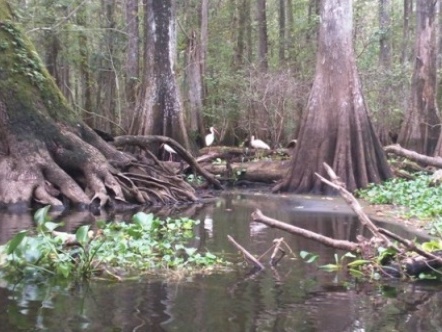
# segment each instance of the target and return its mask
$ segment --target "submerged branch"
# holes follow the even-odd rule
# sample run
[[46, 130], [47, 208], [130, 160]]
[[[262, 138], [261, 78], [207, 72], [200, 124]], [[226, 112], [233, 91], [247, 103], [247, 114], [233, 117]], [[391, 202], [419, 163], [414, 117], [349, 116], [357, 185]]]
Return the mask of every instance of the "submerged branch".
[[264, 265], [260, 262], [251, 254], [243, 247], [233, 239], [233, 237], [229, 235], [227, 235], [229, 241], [239, 250], [244, 254], [246, 258], [254, 264], [256, 268], [260, 268], [258, 269], [263, 270], [265, 269]]
[[437, 261], [438, 262], [442, 264], [442, 258], [435, 255], [420, 248], [412, 241], [405, 239], [394, 233], [385, 229], [381, 228], [378, 228], [380, 232], [403, 244], [407, 247], [408, 250], [413, 251], [418, 254], [428, 259]]
[[266, 216], [257, 208], [251, 215], [253, 221], [260, 222], [272, 227], [284, 230], [292, 234], [298, 235], [308, 239], [314, 240], [329, 247], [354, 252], [358, 251], [359, 247], [358, 243], [348, 241], [344, 240], [338, 240], [301, 228], [276, 220]]

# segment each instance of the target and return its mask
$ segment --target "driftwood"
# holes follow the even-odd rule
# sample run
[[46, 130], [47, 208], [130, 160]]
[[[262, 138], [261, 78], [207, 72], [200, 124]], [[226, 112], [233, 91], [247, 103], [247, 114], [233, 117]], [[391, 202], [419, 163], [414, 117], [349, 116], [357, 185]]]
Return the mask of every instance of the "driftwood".
[[282, 179], [282, 178], [288, 169], [289, 165], [289, 161], [252, 161], [254, 162], [236, 163], [210, 164], [203, 166], [208, 172], [237, 180], [242, 180], [254, 182], [273, 183]]
[[[196, 160], [204, 169], [211, 173], [221, 177], [224, 180], [245, 181], [267, 183], [273, 183], [282, 179], [283, 175], [287, 172], [289, 165], [289, 158], [291, 154], [291, 149], [260, 150], [243, 147], [213, 146], [203, 148], [199, 151], [200, 155]], [[264, 160], [268, 157], [274, 160]], [[185, 167], [184, 172], [188, 171]], [[218, 159], [222, 162], [217, 162]]]
[[362, 208], [359, 203], [350, 192], [346, 190], [343, 183], [339, 179], [332, 169], [328, 164], [324, 163], [324, 166], [331, 180], [331, 181], [327, 180], [319, 174], [315, 173], [318, 178], [323, 182], [327, 184], [337, 190], [344, 199], [350, 206], [356, 214], [361, 223], [365, 226], [371, 231], [374, 236], [384, 241], [385, 245], [390, 246], [392, 245], [388, 238], [380, 233], [378, 229], [368, 216], [364, 213]]
[[264, 223], [268, 226], [284, 230], [292, 234], [299, 235], [305, 238], [317, 241], [329, 247], [354, 252], [358, 251], [359, 247], [358, 243], [342, 240], [337, 240], [311, 231], [288, 224], [266, 216], [257, 208], [251, 215], [252, 221]]
[[[269, 226], [281, 229], [293, 234], [314, 240], [324, 245], [335, 248], [361, 254], [363, 259], [370, 259], [380, 245], [383, 247], [387, 246], [395, 249], [399, 256], [407, 252], [413, 252], [418, 255], [411, 258], [405, 258], [396, 263], [386, 262], [387, 266], [381, 267], [381, 271], [386, 275], [393, 277], [401, 277], [403, 273], [409, 276], [417, 276], [423, 272], [428, 272], [438, 268], [442, 267], [442, 252], [431, 253], [424, 250], [413, 242], [403, 238], [391, 232], [376, 226], [363, 211], [363, 209], [351, 193], [346, 190], [329, 165], [323, 164], [331, 180], [331, 182], [318, 174], [316, 174], [321, 180], [336, 189], [351, 207], [356, 214], [361, 223], [369, 229], [373, 235], [372, 239], [368, 240], [361, 236], [357, 238], [358, 242], [333, 239], [265, 216], [259, 209], [255, 210], [251, 215], [252, 221], [264, 223]], [[392, 243], [389, 239], [389, 237], [400, 243], [397, 245]], [[404, 272], [402, 266], [406, 266]]]
[[391, 145], [384, 147], [384, 151], [387, 153], [392, 153], [402, 157], [408, 158], [409, 159], [426, 165], [433, 166], [438, 168], [442, 168], [442, 158], [440, 157], [432, 157], [420, 154], [414, 151], [405, 149], [398, 144], [393, 144], [395, 145]]

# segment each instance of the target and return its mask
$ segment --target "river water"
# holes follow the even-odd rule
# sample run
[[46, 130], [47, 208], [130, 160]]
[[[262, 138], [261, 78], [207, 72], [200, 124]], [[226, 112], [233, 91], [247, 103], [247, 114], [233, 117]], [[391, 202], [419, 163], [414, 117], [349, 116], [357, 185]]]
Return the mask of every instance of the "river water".
[[[230, 271], [201, 276], [191, 276], [178, 280], [166, 280], [150, 277], [122, 283], [98, 281], [66, 287], [59, 285], [0, 284], [0, 331], [208, 331], [440, 331], [442, 326], [442, 285], [426, 283], [359, 283], [340, 274], [324, 272], [300, 259], [283, 258], [274, 270], [266, 264], [266, 270], [251, 275], [251, 267], [241, 263], [243, 259], [227, 240], [227, 235], [231, 235], [252, 254], [260, 255], [270, 248], [274, 239], [282, 237], [296, 254], [303, 250], [320, 254], [319, 264], [334, 262], [335, 252], [317, 243], [251, 222], [250, 215], [257, 207], [269, 216], [334, 238], [352, 240], [359, 234], [366, 234], [349, 208], [337, 198], [271, 195], [257, 192], [231, 192], [223, 194], [212, 204], [187, 206], [178, 213], [198, 219], [202, 221], [195, 231], [195, 246], [226, 255], [236, 262]], [[32, 226], [31, 215], [18, 216], [3, 214], [0, 218], [0, 243], [4, 243], [18, 230]], [[66, 230], [73, 230], [81, 224], [104, 218], [128, 218], [111, 215], [94, 216], [87, 213], [62, 215]], [[414, 238], [416, 234], [408, 234], [406, 229], [390, 224], [383, 225], [405, 237]], [[176, 213], [178, 211], [155, 211], [158, 215]]]

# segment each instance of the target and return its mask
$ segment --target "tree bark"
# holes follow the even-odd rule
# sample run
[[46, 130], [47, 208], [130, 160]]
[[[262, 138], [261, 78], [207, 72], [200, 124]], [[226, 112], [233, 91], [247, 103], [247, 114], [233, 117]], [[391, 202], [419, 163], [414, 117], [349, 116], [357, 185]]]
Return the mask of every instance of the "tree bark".
[[301, 128], [289, 171], [282, 182], [277, 185], [274, 190], [291, 191], [303, 193], [308, 192], [325, 193], [330, 191], [329, 187], [324, 185], [314, 174], [318, 173], [323, 175], [325, 171], [322, 165], [325, 162], [330, 165], [345, 184], [349, 191], [364, 187], [373, 182], [378, 183], [392, 176], [387, 160], [369, 119], [355, 62], [355, 57], [352, 44], [352, 1], [324, 0], [321, 5], [321, 21], [320, 25], [315, 79], [310, 94], [307, 106], [302, 119]]
[[409, 47], [410, 33], [410, 15], [412, 14], [413, 2], [412, 0], [404, 0], [403, 5], [403, 21], [402, 44], [401, 59], [401, 63], [404, 64], [408, 59], [409, 55], [408, 51]]
[[266, 0], [257, 0], [257, 10], [256, 17], [258, 33], [258, 67], [265, 72], [268, 68], [268, 42], [267, 29], [266, 6]]
[[[389, 74], [391, 69], [391, 22], [390, 15], [391, 7], [390, 0], [379, 0], [379, 28], [380, 32], [379, 45], [380, 50], [379, 55], [379, 65], [383, 73]], [[391, 118], [389, 107], [386, 105], [390, 105], [391, 83], [387, 81], [386, 84], [381, 82], [379, 94], [379, 102], [380, 108], [375, 125], [377, 134], [380, 140], [382, 145], [392, 144], [392, 142], [389, 131], [390, 127], [386, 119]]]
[[176, 34], [174, 0], [157, 1], [153, 0], [145, 0], [145, 15], [144, 66], [140, 98], [137, 103], [135, 115], [131, 127], [130, 133], [137, 135], [161, 135], [171, 137], [188, 149], [190, 145], [184, 121], [184, 117], [179, 90], [177, 85], [174, 68], [176, 53]]
[[127, 44], [125, 64], [124, 68], [125, 70], [125, 90], [127, 107], [124, 112], [124, 118], [123, 127], [126, 132], [129, 131], [135, 108], [137, 87], [139, 80], [139, 53], [140, 49], [139, 44], [139, 35], [138, 0], [126, 0], [125, 16], [127, 39]]
[[437, 52], [437, 20], [436, 11], [437, 0], [417, 1], [417, 22], [415, 42], [415, 55], [414, 68], [411, 85], [410, 97], [404, 121], [398, 138], [398, 142], [401, 146], [419, 153], [429, 155], [442, 153], [440, 144], [436, 150], [436, 146], [440, 135], [440, 120], [436, 100], [436, 92]]
[[201, 50], [202, 44], [199, 42], [195, 31], [192, 31], [187, 40], [186, 55], [185, 80], [188, 97], [188, 107], [187, 112], [188, 116], [187, 121], [191, 137], [195, 137], [199, 144], [200, 147], [204, 146], [203, 138], [205, 132], [203, 118], [203, 95], [204, 87], [203, 89], [202, 60], [201, 56], [203, 51]]
[[279, 58], [280, 64], [284, 64], [285, 60], [286, 40], [285, 41], [286, 33], [286, 24], [285, 20], [286, 16], [285, 0], [279, 0], [279, 32]]
[[[89, 48], [87, 34], [83, 31], [81, 31], [78, 36], [79, 54], [80, 58], [79, 62], [80, 62], [79, 71], [80, 69], [80, 87], [82, 92], [81, 95], [84, 101], [81, 107], [83, 121], [89, 126], [94, 126], [93, 120], [92, 95], [92, 88], [93, 84], [91, 78], [91, 73], [89, 63]], [[85, 9], [81, 4], [77, 4], [79, 7], [76, 17], [78, 25], [84, 29], [86, 29], [87, 14]]]

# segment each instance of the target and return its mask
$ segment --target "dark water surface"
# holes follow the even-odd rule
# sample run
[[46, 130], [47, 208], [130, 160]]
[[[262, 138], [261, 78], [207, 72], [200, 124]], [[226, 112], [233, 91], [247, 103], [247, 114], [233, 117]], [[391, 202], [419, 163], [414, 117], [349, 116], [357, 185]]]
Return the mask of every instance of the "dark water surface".
[[[268, 268], [259, 274], [249, 275], [249, 267], [235, 264], [232, 271], [203, 276], [192, 276], [179, 281], [167, 281], [150, 278], [135, 282], [93, 282], [87, 285], [75, 285], [67, 289], [61, 285], [16, 285], [0, 284], [0, 331], [215, 331], [442, 331], [442, 286], [435, 284], [403, 284], [399, 283], [381, 284], [358, 284], [339, 275], [323, 272], [299, 259], [293, 260], [284, 258], [275, 270]], [[238, 260], [242, 260], [227, 239], [227, 235], [231, 235], [253, 254], [261, 254], [271, 247], [273, 239], [283, 237], [296, 254], [301, 250], [319, 253], [321, 263], [333, 262], [334, 252], [314, 242], [254, 223], [250, 223], [250, 214], [257, 207], [268, 216], [336, 238], [352, 240], [356, 235], [365, 233], [348, 207], [337, 199], [274, 195], [238, 192], [224, 194], [213, 204], [188, 207], [179, 214], [201, 219], [201, 223], [195, 231], [197, 235], [193, 245], [215, 252], [223, 252]], [[4, 243], [18, 230], [32, 226], [31, 216], [1, 215], [0, 220], [0, 243]], [[105, 218], [124, 218], [124, 216], [95, 216], [79, 213], [63, 216], [66, 230], [73, 230], [83, 223]], [[387, 224], [383, 226], [410, 238], [416, 237], [397, 226]], [[155, 211], [160, 215], [171, 211]]]

